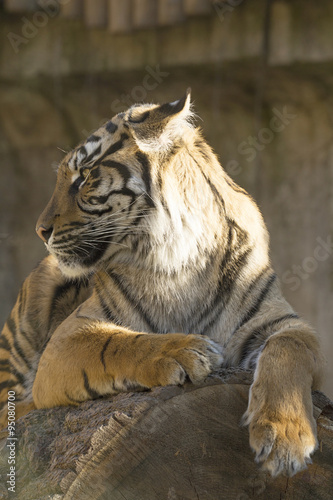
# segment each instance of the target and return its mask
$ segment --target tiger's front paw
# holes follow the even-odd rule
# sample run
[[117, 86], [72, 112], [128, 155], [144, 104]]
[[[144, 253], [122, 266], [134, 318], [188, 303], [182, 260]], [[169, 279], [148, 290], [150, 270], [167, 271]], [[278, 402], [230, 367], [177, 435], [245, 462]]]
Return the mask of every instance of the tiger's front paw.
[[158, 385], [174, 385], [183, 384], [187, 375], [193, 383], [198, 383], [202, 381], [214, 370], [220, 367], [223, 360], [222, 351], [222, 347], [207, 337], [198, 335], [169, 334], [165, 336], [165, 343], [160, 346], [158, 354], [154, 356], [148, 368], [148, 372], [150, 380], [149, 386]]
[[310, 419], [305, 412], [291, 418], [281, 415], [277, 412], [269, 412], [271, 414], [246, 412], [243, 418], [245, 424], [249, 425], [250, 443], [251, 448], [256, 454], [255, 461], [262, 464], [262, 468], [270, 472], [273, 478], [281, 473], [291, 477], [298, 472], [306, 468], [308, 463], [312, 463], [310, 456], [317, 447], [317, 440], [315, 434], [315, 422], [311, 415]]

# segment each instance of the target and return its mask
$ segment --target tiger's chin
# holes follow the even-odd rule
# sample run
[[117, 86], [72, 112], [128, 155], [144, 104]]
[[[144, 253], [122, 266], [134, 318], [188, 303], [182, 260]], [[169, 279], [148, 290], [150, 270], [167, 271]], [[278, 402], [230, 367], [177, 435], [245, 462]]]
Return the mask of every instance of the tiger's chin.
[[90, 248], [76, 248], [75, 251], [69, 252], [65, 254], [56, 252], [57, 251], [51, 244], [47, 245], [47, 249], [57, 260], [59, 268], [64, 276], [71, 279], [76, 279], [90, 276], [99, 266], [105, 259], [107, 253], [108, 245], [105, 244]]
[[65, 261], [64, 261], [56, 257], [58, 262], [59, 268], [62, 274], [66, 277], [72, 279], [87, 277], [92, 273], [94, 269], [90, 267], [87, 267], [82, 265], [78, 262], [72, 261], [73, 262]]

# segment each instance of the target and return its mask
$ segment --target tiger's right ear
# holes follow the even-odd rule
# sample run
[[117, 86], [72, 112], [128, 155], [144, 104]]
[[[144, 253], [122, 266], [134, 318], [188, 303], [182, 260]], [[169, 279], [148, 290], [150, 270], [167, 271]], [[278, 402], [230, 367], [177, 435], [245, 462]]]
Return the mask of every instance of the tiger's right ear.
[[134, 106], [129, 109], [125, 117], [125, 122], [130, 130], [139, 148], [145, 152], [162, 152], [166, 151], [172, 147], [175, 141], [181, 138], [186, 129], [193, 128], [191, 121], [193, 114], [191, 110], [190, 94], [191, 90], [188, 88], [186, 94], [179, 100], [161, 105], [154, 106], [150, 105]]

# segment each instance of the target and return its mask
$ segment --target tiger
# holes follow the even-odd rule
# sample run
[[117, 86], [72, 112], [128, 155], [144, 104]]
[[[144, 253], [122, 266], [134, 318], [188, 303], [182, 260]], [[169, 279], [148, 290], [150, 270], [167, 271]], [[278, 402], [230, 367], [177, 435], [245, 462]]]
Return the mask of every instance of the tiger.
[[2, 426], [6, 426], [8, 391], [15, 393], [17, 418], [35, 409], [72, 405], [122, 392], [148, 390], [154, 387], [181, 384], [188, 380], [195, 384], [202, 383], [215, 369], [236, 367], [253, 371], [253, 379], [243, 423], [249, 430], [249, 441], [257, 462], [274, 477], [280, 474], [291, 476], [307, 467], [317, 446], [316, 428], [310, 391], [319, 387], [322, 379], [323, 358], [316, 333], [293, 309], [283, 296], [269, 257], [269, 236], [261, 214], [253, 198], [229, 177], [198, 127], [189, 89], [181, 99], [163, 104], [136, 104], [113, 117], [64, 157], [59, 166], [53, 195], [38, 220], [36, 230], [49, 253], [24, 281], [15, 304], [0, 337], [0, 377]]

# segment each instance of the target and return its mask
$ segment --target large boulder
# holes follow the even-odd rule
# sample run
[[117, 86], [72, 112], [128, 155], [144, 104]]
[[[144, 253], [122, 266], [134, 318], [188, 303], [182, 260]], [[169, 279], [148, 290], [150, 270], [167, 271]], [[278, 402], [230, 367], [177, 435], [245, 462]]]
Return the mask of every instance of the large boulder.
[[7, 489], [9, 441], [4, 436], [0, 462], [1, 484], [0, 499], [15, 498], [22, 500], [92, 500], [246, 500], [250, 499], [275, 500], [328, 500], [332, 498], [333, 478], [333, 404], [320, 392], [313, 393], [314, 410], [318, 426], [319, 447], [308, 469], [291, 478], [279, 477], [274, 479], [255, 464], [248, 443], [248, 430], [238, 425], [246, 407], [251, 376], [250, 372], [229, 370], [213, 374], [201, 385], [195, 386], [189, 383], [182, 387], [172, 386], [154, 389], [146, 392], [121, 394], [112, 398], [86, 402], [77, 407], [66, 407], [34, 411], [19, 420], [16, 431], [15, 495]]

